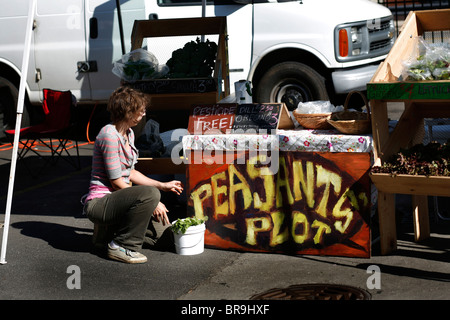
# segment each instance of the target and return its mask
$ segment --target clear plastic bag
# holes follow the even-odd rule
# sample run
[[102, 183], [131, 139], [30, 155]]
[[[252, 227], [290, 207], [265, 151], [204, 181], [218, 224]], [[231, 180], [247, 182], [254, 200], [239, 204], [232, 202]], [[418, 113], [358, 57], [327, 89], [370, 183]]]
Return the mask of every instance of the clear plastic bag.
[[320, 100], [316, 101], [300, 102], [297, 107], [296, 111], [301, 114], [317, 114], [335, 112], [343, 110], [343, 106], [335, 106], [329, 101], [323, 101]]
[[417, 43], [415, 49], [407, 60], [403, 61], [403, 71], [401, 80], [408, 81], [441, 80], [449, 80], [450, 70], [450, 45], [447, 43], [429, 43], [424, 40], [422, 36], [416, 37]]
[[154, 79], [161, 78], [168, 73], [169, 69], [166, 65], [160, 65], [156, 57], [145, 49], [139, 48], [128, 53], [122, 56], [121, 60], [115, 62], [112, 71], [115, 75], [126, 81], [132, 82], [139, 80]]

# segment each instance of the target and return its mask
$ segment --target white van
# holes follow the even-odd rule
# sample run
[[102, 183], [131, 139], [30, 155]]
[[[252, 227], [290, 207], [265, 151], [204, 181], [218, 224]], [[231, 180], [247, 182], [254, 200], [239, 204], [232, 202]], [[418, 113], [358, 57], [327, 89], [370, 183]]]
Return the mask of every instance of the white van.
[[[255, 102], [285, 102], [291, 111], [301, 101], [330, 99], [334, 94], [346, 93], [352, 90], [364, 90], [379, 64], [386, 56], [394, 43], [394, 26], [391, 13], [387, 8], [367, 0], [208, 0], [202, 14], [202, 0], [121, 0], [120, 5], [125, 51], [130, 52], [130, 38], [134, 20], [198, 17], [204, 16], [227, 16], [229, 64], [231, 89], [236, 81], [244, 79], [252, 82]], [[26, 92], [29, 103], [40, 103], [42, 99], [42, 88], [48, 88], [72, 91], [80, 103], [104, 102], [119, 84], [120, 79], [112, 73], [113, 63], [123, 55], [116, 1], [98, 0], [37, 0]], [[15, 100], [18, 92], [29, 0], [0, 0], [0, 99], [0, 107], [4, 114], [4, 126], [11, 126], [15, 117]], [[24, 122], [29, 121], [25, 111]]]

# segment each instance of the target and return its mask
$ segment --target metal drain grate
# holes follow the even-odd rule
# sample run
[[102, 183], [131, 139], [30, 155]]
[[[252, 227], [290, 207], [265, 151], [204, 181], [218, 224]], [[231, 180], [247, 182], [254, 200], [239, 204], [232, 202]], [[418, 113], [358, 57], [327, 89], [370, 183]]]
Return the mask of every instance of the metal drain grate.
[[286, 288], [275, 288], [259, 294], [255, 295], [250, 298], [252, 300], [370, 300], [371, 296], [367, 291], [351, 286], [332, 284], [304, 284], [302, 285], [293, 285]]

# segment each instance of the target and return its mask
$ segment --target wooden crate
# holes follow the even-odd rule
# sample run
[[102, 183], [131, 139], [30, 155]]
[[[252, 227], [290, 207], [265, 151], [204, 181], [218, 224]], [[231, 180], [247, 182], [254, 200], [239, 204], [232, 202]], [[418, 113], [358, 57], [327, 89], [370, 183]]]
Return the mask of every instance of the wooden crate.
[[429, 100], [450, 99], [450, 81], [399, 81], [403, 68], [402, 62], [409, 58], [414, 51], [417, 43], [417, 36], [421, 36], [428, 31], [441, 31], [450, 30], [450, 9], [436, 10], [411, 11], [408, 16], [403, 25], [399, 36], [396, 40], [393, 47], [384, 62], [379, 67], [369, 83], [367, 85], [367, 95], [369, 99], [374, 99], [405, 100], [411, 99], [422, 100], [424, 99]]
[[[224, 98], [230, 94], [227, 42], [227, 34], [226, 17], [209, 17], [205, 18], [162, 19], [154, 20], [137, 20], [134, 24], [131, 37], [131, 50], [141, 48], [144, 38], [152, 38], [177, 36], [218, 35], [217, 52], [215, 66], [212, 78], [174, 79], [164, 79], [144, 80], [126, 84], [147, 94], [150, 99], [150, 107], [147, 113], [155, 116], [158, 122], [163, 121], [162, 126], [168, 121], [173, 127], [165, 129], [188, 128], [189, 115], [192, 105], [199, 104], [213, 104]], [[183, 163], [175, 165], [170, 158], [139, 158], [137, 168], [145, 174], [172, 174], [185, 173], [185, 167]], [[134, 128], [136, 136], [140, 135], [145, 125], [145, 119]], [[195, 90], [180, 90], [186, 87], [186, 82]], [[164, 91], [155, 91], [154, 87], [165, 87]], [[170, 88], [174, 88], [172, 93]]]
[[[415, 49], [417, 42], [417, 37], [429, 31], [441, 31], [450, 30], [450, 9], [430, 10], [410, 12], [393, 47], [384, 62], [380, 64], [378, 69], [367, 86], [367, 95], [370, 100], [375, 165], [380, 165], [401, 148], [407, 148], [420, 141], [421, 136], [424, 132], [424, 118], [445, 118], [450, 117], [450, 81], [399, 81], [400, 76], [403, 70], [403, 62], [409, 58]], [[415, 240], [417, 241], [428, 238], [430, 233], [429, 226], [427, 197], [431, 195], [440, 196], [450, 196], [450, 177], [437, 177], [379, 174], [370, 174], [371, 180], [379, 191], [378, 202], [381, 254], [387, 254], [396, 249], [397, 240], [395, 222], [395, 194], [411, 194], [413, 211]], [[390, 134], [387, 101], [398, 101], [404, 103], [404, 110], [394, 130]]]
[[[184, 109], [190, 109], [192, 104], [205, 103], [215, 103], [230, 94], [228, 57], [226, 39], [227, 35], [226, 22], [226, 17], [208, 17], [203, 18], [164, 19], [150, 20], [136, 20], [133, 27], [131, 38], [132, 50], [140, 48], [144, 38], [150, 38], [177, 36], [185, 36], [218, 35], [217, 52], [215, 67], [212, 78], [174, 79], [162, 79], [144, 80], [126, 84], [137, 88], [148, 94], [151, 100], [151, 110]], [[192, 92], [186, 91], [186, 82], [191, 82]], [[164, 87], [164, 91], [158, 92], [154, 87]], [[172, 87], [174, 92], [168, 92]]]

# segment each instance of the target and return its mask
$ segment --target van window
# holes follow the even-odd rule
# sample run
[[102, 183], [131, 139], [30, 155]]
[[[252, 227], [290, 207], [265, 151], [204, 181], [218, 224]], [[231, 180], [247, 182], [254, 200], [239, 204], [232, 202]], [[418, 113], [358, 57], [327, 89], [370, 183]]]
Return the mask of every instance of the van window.
[[[157, 0], [158, 5], [161, 6], [200, 6], [202, 5], [202, 1], [200, 0]], [[226, 5], [235, 4], [237, 3], [232, 0], [207, 0], [207, 5]]]

